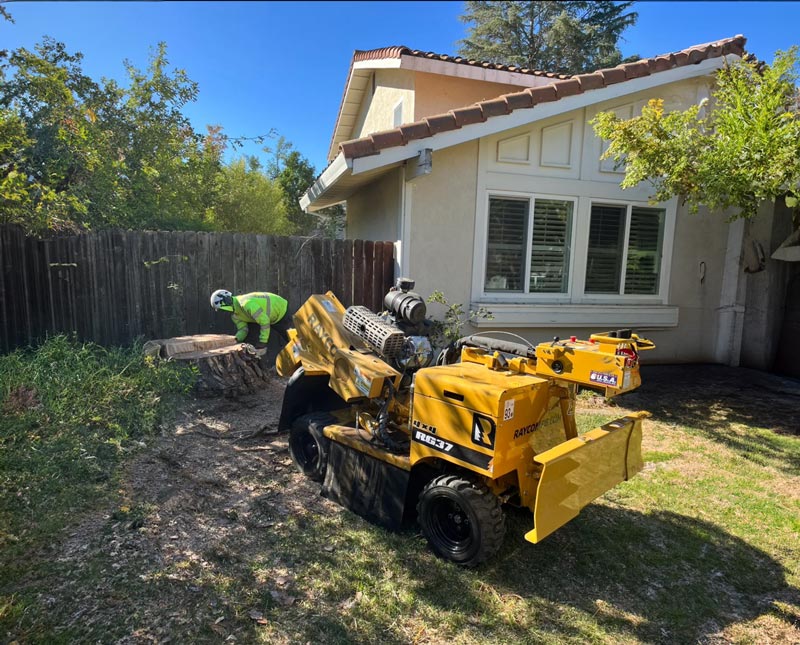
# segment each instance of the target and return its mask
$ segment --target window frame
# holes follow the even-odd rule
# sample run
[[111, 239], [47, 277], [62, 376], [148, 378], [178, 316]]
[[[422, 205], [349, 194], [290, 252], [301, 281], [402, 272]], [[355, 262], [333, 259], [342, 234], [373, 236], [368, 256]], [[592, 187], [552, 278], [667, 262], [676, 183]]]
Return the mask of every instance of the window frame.
[[[655, 204], [643, 200], [621, 199], [609, 196], [544, 192], [535, 192], [484, 188], [482, 206], [479, 210], [481, 224], [475, 228], [481, 242], [475, 260], [473, 302], [484, 304], [522, 304], [626, 305], [667, 305], [677, 209], [677, 198]], [[530, 275], [530, 253], [534, 202], [538, 198], [573, 202], [572, 233], [569, 248], [569, 277], [566, 293], [539, 293], [486, 291], [486, 267], [488, 256], [488, 234], [490, 198], [528, 199], [529, 212], [526, 246], [525, 287], [529, 287]], [[625, 228], [623, 265], [620, 280], [620, 290], [623, 290], [627, 264], [632, 209], [636, 207], [663, 211], [663, 226], [661, 236], [659, 275], [656, 294], [597, 294], [585, 292], [585, 278], [588, 253], [592, 204], [625, 207]]]
[[[558, 195], [502, 190], [490, 190], [485, 193], [484, 205], [483, 236], [482, 252], [480, 257], [481, 269], [480, 298], [481, 302], [572, 302], [572, 286], [574, 282], [576, 231], [578, 216], [579, 200], [578, 196]], [[535, 199], [564, 201], [572, 203], [571, 239], [568, 246], [569, 252], [567, 292], [561, 293], [529, 292], [534, 212]], [[528, 201], [528, 216], [524, 256], [525, 260], [523, 271], [523, 290], [519, 292], [486, 291], [486, 268], [488, 257], [488, 233], [490, 200], [494, 198]]]
[[[620, 268], [618, 293], [586, 293], [586, 271], [584, 266], [583, 277], [583, 297], [591, 299], [595, 298], [617, 300], [621, 298], [626, 300], [641, 299], [650, 300], [661, 297], [662, 281], [664, 266], [664, 250], [667, 234], [667, 208], [663, 205], [654, 206], [649, 204], [642, 204], [637, 202], [621, 201], [610, 199], [589, 199], [589, 206], [586, 224], [588, 230], [592, 223], [592, 207], [596, 205], [603, 206], [625, 207], [625, 228], [623, 236], [622, 262]], [[663, 223], [661, 229], [661, 248], [657, 288], [655, 293], [623, 293], [625, 288], [625, 281], [628, 269], [628, 255], [630, 247], [631, 222], [633, 218], [633, 208], [646, 209], [663, 212]], [[585, 262], [588, 258], [589, 248], [589, 239], [587, 234]]]

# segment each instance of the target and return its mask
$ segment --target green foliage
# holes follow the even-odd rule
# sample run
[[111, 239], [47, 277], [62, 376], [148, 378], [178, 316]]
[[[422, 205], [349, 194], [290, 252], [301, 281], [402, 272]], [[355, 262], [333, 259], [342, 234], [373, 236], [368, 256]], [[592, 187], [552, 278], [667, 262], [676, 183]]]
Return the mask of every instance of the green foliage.
[[83, 344], [63, 336], [55, 336], [36, 349], [18, 350], [0, 358], [0, 408], [3, 414], [0, 431], [0, 550], [22, 539], [48, 535], [65, 524], [72, 514], [88, 507], [114, 478], [116, 468], [125, 452], [133, 448], [134, 442], [152, 434], [169, 408], [167, 397], [188, 391], [194, 379], [192, 370], [169, 362], [154, 363], [144, 358], [140, 347], [107, 349], [91, 344]]
[[294, 228], [287, 218], [283, 193], [279, 185], [268, 178], [261, 170], [256, 158], [246, 160], [242, 158], [232, 162], [218, 173], [216, 180], [216, 195], [213, 208], [209, 210], [209, 222], [215, 230], [233, 231], [280, 235], [287, 235], [293, 232]]
[[785, 194], [788, 206], [796, 208], [800, 194], [800, 117], [796, 84], [798, 63], [797, 47], [785, 52], [778, 52], [772, 65], [765, 65], [752, 60], [741, 60], [719, 71], [711, 102], [704, 101], [683, 111], [665, 112], [663, 100], [651, 100], [638, 117], [625, 121], [610, 113], [600, 113], [592, 122], [597, 135], [611, 142], [604, 156], [625, 165], [625, 177], [621, 185], [626, 189], [647, 180], [655, 188], [652, 201], [659, 202], [681, 194], [692, 212], [697, 212], [701, 204], [712, 210], [739, 209], [731, 218], [755, 216], [762, 201], [773, 201]]
[[335, 239], [343, 236], [345, 224], [345, 210], [340, 204], [321, 211], [315, 214], [306, 213], [299, 207], [299, 200], [316, 179], [316, 170], [309, 160], [294, 149], [291, 143], [281, 136], [273, 147], [264, 149], [273, 155], [267, 167], [267, 174], [278, 183], [283, 195], [283, 203], [287, 216], [293, 227], [293, 233], [299, 235], [307, 235], [316, 230], [324, 236]]
[[346, 211], [343, 205], [339, 204], [322, 210], [316, 213], [317, 217], [317, 227], [323, 236], [332, 239], [344, 239], [346, 234]]
[[82, 55], [69, 53], [64, 44], [47, 38], [32, 51], [22, 48], [10, 53], [0, 52], [0, 223], [17, 223], [31, 233], [114, 227], [136, 229], [187, 230], [217, 230], [281, 234], [306, 234], [316, 226], [315, 217], [301, 212], [297, 201], [316, 176], [312, 165], [283, 138], [279, 140], [274, 167], [266, 175], [254, 161], [236, 160], [226, 167], [221, 159], [227, 145], [241, 146], [241, 139], [230, 139], [219, 126], [209, 126], [204, 137], [196, 132], [182, 110], [198, 97], [198, 85], [181, 69], [170, 69], [164, 42], [153, 51], [144, 71], [125, 61], [129, 83], [125, 89], [112, 80], [94, 81], [81, 71]]
[[461, 41], [459, 54], [469, 58], [494, 61], [522, 67], [566, 74], [575, 74], [618, 65], [623, 60], [617, 44], [625, 28], [635, 24], [638, 14], [628, 10], [634, 2], [595, 1], [527, 1], [499, 0], [495, 1], [468, 1], [460, 20], [471, 25], [467, 38]]
[[307, 235], [315, 228], [316, 218], [311, 214], [306, 213], [299, 207], [299, 200], [307, 189], [313, 184], [316, 176], [315, 168], [307, 159], [294, 149], [291, 143], [281, 136], [273, 148], [265, 148], [266, 151], [272, 153], [272, 158], [268, 164], [267, 171], [269, 176], [279, 185], [283, 195], [283, 203], [288, 219], [292, 223], [295, 235]]
[[95, 82], [81, 71], [82, 54], [69, 54], [64, 44], [47, 38], [31, 52], [23, 47], [8, 55], [8, 65], [2, 69], [0, 105], [4, 143], [0, 152], [0, 199], [4, 205], [3, 221], [17, 223], [32, 232], [115, 226], [130, 228], [202, 228], [202, 217], [213, 197], [213, 175], [219, 170], [222, 147], [216, 139], [198, 136], [181, 110], [197, 96], [197, 85], [180, 69], [169, 71], [165, 45], [161, 43], [152, 55], [145, 72], [125, 63], [131, 85], [123, 91], [114, 81]]
[[441, 348], [462, 337], [462, 329], [467, 324], [471, 324], [481, 319], [490, 320], [494, 318], [493, 314], [487, 309], [481, 306], [476, 310], [465, 312], [461, 303], [450, 303], [441, 291], [435, 290], [427, 299], [427, 303], [438, 303], [445, 307], [444, 315], [442, 320], [433, 320], [433, 332], [430, 339], [434, 347]]

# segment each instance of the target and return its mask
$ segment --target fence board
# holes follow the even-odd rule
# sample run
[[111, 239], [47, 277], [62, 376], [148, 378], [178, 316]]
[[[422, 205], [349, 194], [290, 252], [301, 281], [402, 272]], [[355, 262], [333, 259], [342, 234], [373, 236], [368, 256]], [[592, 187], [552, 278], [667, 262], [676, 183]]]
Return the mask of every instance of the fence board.
[[384, 248], [382, 243], [375, 242], [373, 252], [373, 264], [372, 268], [373, 280], [371, 280], [372, 294], [369, 307], [374, 311], [378, 311], [382, 310], [382, 299], [383, 293], [380, 281], [382, 275], [383, 259], [383, 254]]
[[384, 248], [383, 262], [381, 283], [390, 285], [394, 284], [394, 269], [395, 265], [394, 258], [394, 244], [391, 242], [383, 242]]
[[332, 290], [346, 307], [356, 303], [379, 308], [383, 295], [394, 279], [388, 267], [392, 257], [392, 243], [221, 233], [106, 231], [43, 240], [25, 236], [20, 227], [0, 226], [0, 351], [42, 340], [45, 335], [73, 331], [82, 339], [109, 345], [128, 344], [137, 337], [161, 338], [173, 335], [232, 331], [228, 314], [214, 314], [207, 302], [212, 290], [225, 287], [235, 292], [267, 290], [281, 294], [290, 301], [290, 315], [312, 294]]
[[364, 252], [363, 269], [361, 277], [362, 300], [361, 304], [373, 310], [375, 309], [373, 301], [373, 295], [371, 285], [374, 278], [374, 267], [375, 245], [373, 241], [364, 241]]
[[331, 239], [330, 243], [331, 249], [331, 259], [332, 283], [331, 288], [339, 299], [343, 301], [345, 295], [345, 286], [343, 266], [344, 260], [344, 249], [343, 245], [334, 243]]
[[350, 307], [353, 303], [353, 282], [354, 260], [354, 240], [345, 240], [343, 251], [344, 296], [343, 304]]
[[353, 267], [352, 280], [353, 284], [352, 299], [351, 305], [364, 305], [363, 279], [364, 267], [364, 241], [356, 239], [353, 243]]

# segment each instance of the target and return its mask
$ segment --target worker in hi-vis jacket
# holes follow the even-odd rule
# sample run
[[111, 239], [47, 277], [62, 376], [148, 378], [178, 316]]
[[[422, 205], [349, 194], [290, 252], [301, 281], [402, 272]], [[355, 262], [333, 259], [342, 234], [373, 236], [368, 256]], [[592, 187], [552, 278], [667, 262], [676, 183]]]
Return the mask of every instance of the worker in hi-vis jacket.
[[272, 336], [273, 342], [269, 348], [269, 355], [276, 355], [288, 341], [287, 329], [291, 326], [291, 317], [286, 316], [288, 305], [287, 300], [276, 294], [267, 292], [255, 292], [235, 296], [229, 291], [220, 289], [213, 292], [210, 299], [211, 306], [217, 311], [225, 311], [232, 312], [232, 320], [237, 327], [236, 338], [237, 342], [245, 342], [253, 329], [258, 329], [258, 341], [251, 343], [258, 347], [266, 347], [271, 337], [271, 330], [278, 331], [278, 337]]

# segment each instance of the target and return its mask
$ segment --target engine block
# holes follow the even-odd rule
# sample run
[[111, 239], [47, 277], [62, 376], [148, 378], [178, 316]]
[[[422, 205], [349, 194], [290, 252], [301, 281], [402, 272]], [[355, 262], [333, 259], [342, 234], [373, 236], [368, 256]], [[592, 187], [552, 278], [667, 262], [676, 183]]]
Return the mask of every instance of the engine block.
[[343, 321], [344, 327], [364, 340], [374, 349], [383, 356], [390, 358], [398, 357], [403, 354], [405, 335], [402, 331], [385, 322], [382, 318], [363, 306], [352, 306], [346, 309]]

